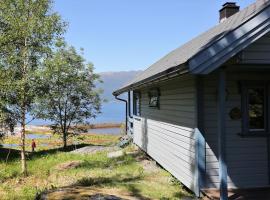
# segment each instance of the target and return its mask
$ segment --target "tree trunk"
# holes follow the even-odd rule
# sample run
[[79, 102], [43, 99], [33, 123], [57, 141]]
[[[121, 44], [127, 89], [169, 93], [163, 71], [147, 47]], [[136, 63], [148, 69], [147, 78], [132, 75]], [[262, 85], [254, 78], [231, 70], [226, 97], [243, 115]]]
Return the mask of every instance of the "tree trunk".
[[25, 122], [26, 118], [25, 120], [26, 110], [24, 105], [22, 108], [22, 115], [21, 132], [21, 162], [22, 172], [24, 176], [27, 176], [28, 173], [27, 172], [26, 158], [25, 145], [25, 128], [26, 124]]
[[63, 149], [66, 150], [67, 146], [67, 135], [65, 130], [63, 133]]
[[21, 161], [22, 173], [25, 175], [23, 176], [27, 176], [27, 168], [26, 161], [25, 142], [25, 135], [26, 117], [26, 77], [28, 62], [28, 52], [27, 43], [27, 39], [26, 37], [24, 43], [25, 47], [23, 52], [24, 62], [22, 72], [23, 78], [22, 76], [23, 84], [21, 90], [22, 97], [21, 108]]

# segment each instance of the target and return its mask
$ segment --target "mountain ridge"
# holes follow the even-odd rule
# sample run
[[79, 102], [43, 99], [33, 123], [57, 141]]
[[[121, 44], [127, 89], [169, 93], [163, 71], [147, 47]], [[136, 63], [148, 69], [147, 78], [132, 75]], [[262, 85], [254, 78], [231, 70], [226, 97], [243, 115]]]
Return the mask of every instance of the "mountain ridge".
[[128, 71], [112, 71], [102, 72], [98, 73], [103, 83], [98, 83], [96, 87], [103, 90], [102, 98], [107, 100], [108, 101], [113, 101], [115, 100], [113, 94], [112, 96], [112, 92], [119, 88], [130, 81], [131, 80], [135, 78], [138, 74], [142, 72], [141, 70], [132, 70]]

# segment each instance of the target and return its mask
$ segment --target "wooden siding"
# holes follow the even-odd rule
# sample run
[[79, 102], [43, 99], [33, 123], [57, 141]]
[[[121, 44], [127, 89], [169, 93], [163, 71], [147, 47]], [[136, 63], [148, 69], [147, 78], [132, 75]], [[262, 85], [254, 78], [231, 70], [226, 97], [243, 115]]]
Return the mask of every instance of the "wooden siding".
[[244, 50], [239, 54], [240, 56], [240, 63], [247, 64], [270, 64], [270, 35], [269, 33], [259, 39]]
[[[141, 115], [144, 117], [155, 120], [169, 123], [177, 125], [184, 127], [190, 127], [194, 128], [196, 123], [195, 116], [196, 118], [195, 112], [196, 108], [195, 101], [196, 96], [195, 83], [195, 77], [186, 75], [180, 77], [173, 80], [161, 83], [157, 85], [152, 85], [151, 87], [145, 88], [141, 90]], [[160, 88], [160, 109], [149, 107], [149, 102], [148, 91], [152, 88]]]
[[[263, 137], [254, 137], [244, 138], [238, 135], [241, 131], [241, 120], [230, 120], [229, 113], [231, 109], [236, 107], [241, 108], [241, 96], [238, 83], [242, 80], [270, 80], [270, 74], [264, 73], [257, 74], [253, 72], [251, 73], [245, 72], [227, 73], [227, 82], [226, 89], [227, 87], [226, 116], [226, 142], [227, 146], [226, 151], [228, 170], [228, 184], [230, 188], [239, 188], [264, 186], [268, 185], [268, 161], [267, 138]], [[206, 188], [217, 188], [219, 185], [218, 171], [217, 120], [217, 73], [210, 74], [204, 80], [204, 105], [205, 113], [204, 120], [206, 147]]]
[[[159, 85], [153, 85], [150, 87], [141, 89], [141, 117], [134, 117], [134, 142], [145, 151], [161, 165], [178, 179], [187, 187], [194, 191], [196, 182], [195, 179], [195, 143], [194, 128], [196, 123], [195, 116], [196, 104], [195, 95], [195, 78], [191, 76], [182, 76], [181, 78], [177, 78], [167, 82], [159, 83]], [[148, 103], [149, 99], [148, 94], [149, 89], [158, 87], [160, 90], [160, 109], [149, 107]]]

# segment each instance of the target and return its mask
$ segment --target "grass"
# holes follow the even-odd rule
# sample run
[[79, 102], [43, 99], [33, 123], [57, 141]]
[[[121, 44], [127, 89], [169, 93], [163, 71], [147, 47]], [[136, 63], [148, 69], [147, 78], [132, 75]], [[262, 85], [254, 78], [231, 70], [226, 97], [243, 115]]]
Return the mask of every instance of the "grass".
[[[180, 183], [171, 177], [169, 173], [161, 169], [155, 170], [146, 170], [138, 160], [138, 157], [145, 157], [142, 153], [135, 155], [125, 155], [119, 158], [107, 158], [107, 152], [101, 152], [90, 155], [80, 155], [62, 151], [56, 148], [60, 142], [57, 138], [51, 138], [48, 142], [55, 142], [47, 150], [39, 149], [39, 151], [33, 154], [29, 154], [27, 162], [29, 172], [29, 176], [25, 178], [21, 176], [20, 169], [20, 164], [18, 151], [13, 150], [10, 159], [6, 164], [5, 159], [1, 160], [4, 156], [3, 149], [0, 148], [0, 195], [2, 199], [14, 200], [17, 199], [34, 199], [37, 193], [44, 191], [49, 191], [56, 188], [67, 188], [69, 193], [76, 187], [80, 188], [75, 192], [88, 193], [93, 190], [109, 191], [111, 193], [116, 193], [120, 195], [125, 194], [136, 197], [140, 199], [180, 199], [184, 196], [189, 195], [182, 187]], [[118, 136], [100, 135], [85, 136], [82, 146], [85, 144], [90, 145], [112, 145], [118, 140]], [[81, 161], [79, 167], [72, 169], [60, 170], [56, 167], [60, 164], [70, 161]], [[124, 151], [132, 151], [134, 147], [129, 145]], [[16, 142], [16, 138], [5, 139], [10, 142]], [[74, 146], [70, 146], [71, 150]]]
[[[111, 135], [90, 134], [80, 134], [79, 136], [71, 137], [68, 141], [68, 145], [73, 145], [85, 143], [85, 144], [100, 145], [100, 144], [105, 145], [111, 145], [118, 141], [119, 136]], [[37, 143], [37, 150], [39, 151], [51, 149], [60, 148], [62, 147], [63, 142], [61, 137], [57, 135], [52, 135], [48, 138], [45, 138], [35, 139], [36, 145]], [[12, 136], [4, 138], [3, 143], [6, 144], [20, 144], [20, 138], [15, 136]], [[29, 151], [31, 150], [31, 144], [32, 140], [30, 139], [26, 139], [26, 150]], [[35, 134], [43, 134], [41, 133], [36, 133], [35, 131]], [[32, 132], [28, 132], [29, 135]]]

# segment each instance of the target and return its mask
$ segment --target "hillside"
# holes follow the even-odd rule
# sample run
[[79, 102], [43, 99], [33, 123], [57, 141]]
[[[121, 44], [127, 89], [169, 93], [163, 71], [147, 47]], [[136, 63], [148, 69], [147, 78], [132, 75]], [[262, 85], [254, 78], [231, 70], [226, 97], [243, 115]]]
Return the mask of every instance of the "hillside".
[[142, 71], [120, 71], [118, 72], [105, 72], [99, 73], [103, 82], [103, 83], [98, 84], [98, 86], [97, 87], [102, 89], [104, 90], [103, 94], [103, 98], [104, 98], [109, 101], [115, 100], [112, 94], [112, 92], [122, 86], [128, 82], [141, 72]]
[[[125, 84], [132, 79], [139, 73], [142, 71], [120, 71], [118, 72], [105, 72], [99, 73], [103, 82], [103, 83], [98, 83], [97, 88], [103, 89], [103, 91], [102, 98], [107, 100], [107, 102], [102, 104], [101, 114], [98, 115], [97, 118], [88, 120], [92, 123], [116, 123], [123, 122], [125, 118], [125, 107], [124, 103], [117, 100], [115, 100], [114, 95], [113, 97], [112, 92]], [[33, 120], [30, 124], [35, 125], [41, 125], [50, 124], [50, 121], [46, 121], [39, 119], [35, 119], [37, 120]], [[26, 117], [30, 120], [31, 118], [30, 116]]]

